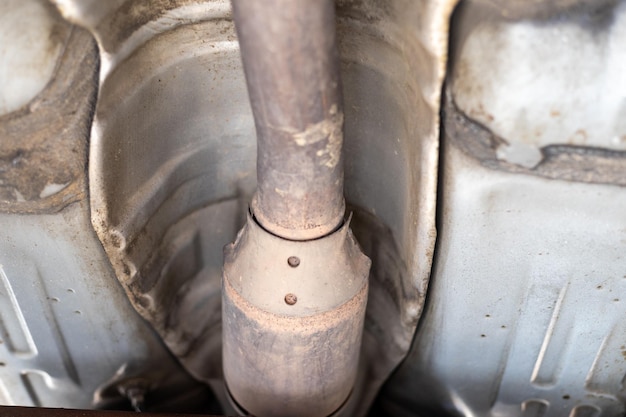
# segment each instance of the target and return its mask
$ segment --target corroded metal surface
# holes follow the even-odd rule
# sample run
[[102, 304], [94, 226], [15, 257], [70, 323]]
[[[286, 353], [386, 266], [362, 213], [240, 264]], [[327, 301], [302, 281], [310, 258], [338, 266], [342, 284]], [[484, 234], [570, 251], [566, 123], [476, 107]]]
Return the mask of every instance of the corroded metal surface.
[[342, 223], [345, 207], [343, 192], [343, 124], [344, 120], [339, 73], [339, 58], [336, 45], [334, 5], [332, 1], [309, 0], [305, 1], [275, 0], [262, 2], [251, 0], [237, 0], [232, 3], [251, 105], [255, 121], [258, 145], [257, 168], [257, 190], [252, 206], [256, 218], [265, 229], [286, 239], [299, 240], [313, 239], [332, 232]]
[[[367, 296], [370, 261], [360, 250], [346, 223], [339, 231], [318, 240], [303, 242], [288, 241], [267, 233], [249, 217], [247, 225], [240, 233], [236, 242], [226, 248], [223, 285], [223, 342], [224, 368], [226, 383], [235, 400], [248, 412], [262, 416], [327, 416], [337, 409], [346, 399], [353, 388], [357, 372]], [[295, 255], [301, 261], [294, 267], [287, 261]]]

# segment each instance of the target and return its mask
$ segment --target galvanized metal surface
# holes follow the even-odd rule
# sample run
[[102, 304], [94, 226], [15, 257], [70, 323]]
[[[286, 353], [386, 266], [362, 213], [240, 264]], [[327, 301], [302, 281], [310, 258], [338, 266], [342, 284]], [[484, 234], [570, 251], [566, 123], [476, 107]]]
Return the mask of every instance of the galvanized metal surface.
[[[459, 111], [449, 90], [445, 105], [444, 104], [446, 129], [449, 133], [450, 141], [467, 153], [479, 160], [482, 166], [509, 172], [562, 180], [601, 184], [626, 185], [626, 178], [623, 174], [626, 169], [626, 153], [599, 148], [565, 145], [546, 145], [539, 150], [543, 158], [537, 165], [531, 168], [500, 159], [497, 154], [498, 150], [506, 141]], [[469, 136], [473, 140], [463, 140]]]
[[[374, 412], [413, 417], [417, 409], [428, 415], [497, 416], [622, 416], [626, 412], [625, 293], [626, 289], [625, 188], [626, 157], [610, 141], [619, 125], [606, 121], [622, 111], [619, 98], [604, 111], [599, 110], [621, 92], [621, 81], [614, 84], [615, 91], [604, 97], [604, 90], [582, 86], [567, 96], [541, 86], [556, 73], [533, 66], [524, 70], [526, 60], [553, 64], [583, 53], [620, 54], [617, 49], [598, 47], [624, 29], [619, 22], [624, 2], [555, 2], [538, 5], [507, 4], [500, 2], [467, 2], [465, 12], [457, 14], [457, 51], [467, 59], [453, 61], [451, 85], [444, 106], [443, 176], [441, 184], [439, 241], [427, 307], [408, 358], [387, 385]], [[510, 61], [509, 48], [482, 48], [479, 53], [471, 41], [473, 20], [499, 28], [512, 43], [529, 42], [538, 47]], [[566, 121], [583, 124], [602, 119], [603, 131], [592, 143], [553, 136], [554, 132], [567, 134]], [[506, 117], [509, 113], [542, 111], [545, 103], [565, 105], [563, 114], [544, 126], [541, 141], [524, 135], [545, 121], [540, 117]], [[531, 165], [499, 155], [502, 147], [525, 141], [534, 145], [542, 158]], [[573, 80], [585, 79], [589, 66], [601, 66], [607, 74], [616, 69], [611, 58], [566, 67]], [[465, 79], [468, 64], [478, 64], [481, 54], [494, 54], [495, 68], [479, 70], [477, 84]], [[480, 3], [496, 3], [505, 17], [468, 13]], [[557, 47], [552, 36], [577, 33], [577, 41], [569, 48]], [[522, 97], [514, 94], [498, 77], [524, 83]], [[512, 104], [487, 111], [492, 96]], [[526, 110], [514, 106], [527, 98], [533, 105]], [[576, 96], [588, 94], [589, 102], [576, 101]], [[600, 94], [604, 101], [596, 107], [594, 96]], [[590, 77], [601, 84], [611, 77]], [[524, 36], [509, 38], [510, 31]], [[557, 86], [564, 78], [554, 79]]]
[[[436, 271], [432, 305], [413, 352], [381, 397], [394, 416], [413, 415], [418, 408], [444, 413], [471, 415], [618, 415], [623, 412], [622, 307], [619, 273], [623, 273], [623, 187], [622, 163], [618, 153], [550, 144], [542, 149], [543, 163], [532, 169], [498, 153], [498, 137], [464, 119], [465, 133], [449, 138], [442, 218], [442, 249]], [[220, 251], [245, 221], [246, 203], [255, 186], [253, 126], [227, 2], [114, 2], [57, 0], [65, 16], [91, 29], [98, 39], [102, 59], [101, 92], [92, 139], [91, 194], [96, 208], [92, 220], [134, 307], [143, 313], [189, 370], [220, 389]], [[454, 1], [337, 2], [338, 37], [345, 99], [346, 197], [355, 210], [354, 231], [373, 265], [358, 389], [365, 394], [350, 398], [353, 415], [363, 415], [382, 382], [408, 350], [427, 287], [435, 234], [434, 221], [439, 95], [446, 60], [448, 21]], [[67, 303], [87, 303], [97, 317], [115, 313], [97, 303], [121, 297], [103, 277], [97, 297], [74, 301], [69, 294], [47, 304], [27, 287], [35, 284], [25, 259], [34, 259], [40, 271], [58, 270], [49, 283], [84, 285], [100, 282], [80, 259], [99, 259], [106, 265], [84, 222], [71, 223], [68, 216], [88, 216], [83, 201], [80, 208], [50, 216], [3, 215], [3, 269], [15, 297], [6, 290], [3, 317], [11, 315], [15, 338], [25, 335], [14, 298], [27, 325], [39, 328], [33, 338], [41, 356], [24, 358], [9, 352], [2, 380], [15, 383], [18, 400], [33, 404], [31, 393], [23, 386], [22, 370], [44, 382], [34, 388], [42, 403], [89, 403], [69, 382], [56, 328], [66, 338], [65, 329], [81, 317]], [[509, 18], [549, 20], [555, 13], [582, 6], [623, 5], [610, 1], [561, 1], [539, 2], [489, 0], [506, 8]], [[82, 376], [83, 368], [91, 371], [91, 349], [70, 354], [86, 391], [94, 389], [97, 372]], [[117, 306], [123, 314], [115, 326], [132, 326], [113, 331], [124, 335], [143, 325], [126, 309]], [[44, 251], [35, 240], [25, 241], [21, 230], [32, 230], [31, 236], [51, 233]], [[109, 373], [126, 353], [97, 353], [114, 359], [97, 365]], [[50, 307], [62, 325], [47, 329], [40, 319]], [[80, 233], [69, 249], [57, 243], [58, 236], [71, 235], [75, 228]], [[96, 326], [67, 332], [97, 339]], [[469, 146], [461, 136], [479, 131], [483, 139]], [[184, 318], [203, 308], [205, 321], [190, 323]], [[104, 339], [97, 348], [116, 350]], [[530, 24], [528, 33], [540, 33]]]
[[0, 6], [0, 44], [4, 46], [0, 51], [0, 83], [2, 87], [0, 91], [0, 116], [14, 111], [26, 105], [45, 88], [52, 76], [65, 44], [68, 24], [61, 18], [52, 5], [44, 0], [4, 0]]
[[[437, 270], [430, 315], [433, 328], [420, 337], [412, 354], [382, 397], [396, 416], [412, 415], [419, 406], [443, 412], [489, 415], [493, 403], [498, 415], [566, 414], [574, 408], [573, 415], [620, 413], [623, 400], [619, 338], [622, 321], [610, 322], [620, 312], [619, 280], [587, 280], [599, 271], [619, 272], [623, 242], [618, 238], [621, 188], [606, 184], [622, 177], [619, 166], [610, 177], [596, 162], [615, 168], [615, 154], [556, 147], [551, 155], [569, 160], [566, 171], [555, 169], [548, 177], [596, 183], [591, 185], [493, 171], [472, 161], [446, 170], [448, 181], [464, 194], [444, 194], [444, 213], [451, 213], [450, 223], [443, 224], [442, 244], [450, 247]], [[101, 54], [101, 94], [92, 141], [92, 199], [110, 211], [94, 211], [92, 219], [135, 308], [145, 313], [145, 304], [160, 314], [144, 314], [188, 368], [204, 379], [219, 381], [219, 301], [220, 251], [244, 222], [246, 203], [255, 186], [253, 128], [227, 2], [160, 2], [56, 0], [64, 16], [89, 28], [98, 37]], [[338, 37], [345, 99], [346, 197], [356, 207], [354, 231], [373, 264], [359, 389], [365, 390], [352, 414], [363, 415], [382, 382], [407, 352], [427, 287], [435, 234], [434, 221], [439, 95], [446, 60], [448, 20], [455, 1], [337, 2]], [[540, 2], [488, 0], [492, 4], [506, 5], [509, 18], [542, 19], [582, 5], [603, 6], [613, 1], [575, 0]], [[560, 227], [578, 237], [576, 246], [548, 239], [543, 251], [536, 251], [538, 238]], [[79, 247], [74, 258], [59, 254], [56, 269], [64, 271], [92, 252]], [[183, 319], [199, 305], [206, 309], [205, 322], [189, 324]], [[495, 308], [476, 315], [477, 305], [467, 306], [469, 290], [475, 291], [472, 300]], [[3, 225], [40, 222], [32, 217], [8, 216]], [[44, 259], [57, 247], [51, 243], [46, 251], [36, 251], [32, 241], [27, 244], [36, 259]], [[194, 179], [204, 174], [213, 180], [209, 188], [193, 188]], [[497, 318], [520, 318], [528, 323], [514, 329]], [[491, 298], [494, 292], [516, 301], [517, 308]], [[509, 167], [508, 171], [537, 174], [542, 168]], [[211, 78], [193, 70], [200, 61], [210, 70]], [[92, 275], [84, 272], [71, 279], [90, 283]], [[47, 363], [62, 371], [62, 360], [47, 357]], [[173, 273], [190, 264], [197, 273]], [[15, 275], [2, 259], [11, 286]], [[487, 256], [489, 262], [476, 268], [476, 258]], [[562, 347], [563, 356], [551, 363], [550, 357]], [[455, 330], [442, 339], [439, 326]], [[36, 310], [39, 301], [23, 302], [17, 302]], [[552, 317], [556, 299], [563, 314]], [[556, 262], [544, 260], [545, 252], [560, 259]], [[524, 203], [524, 216], [511, 217]], [[577, 372], [568, 383], [563, 372]], [[441, 313], [445, 305], [452, 306], [451, 315]], [[493, 370], [491, 358], [497, 358], [500, 368]], [[200, 88], [213, 89], [211, 94], [197, 93]], [[11, 254], [18, 253], [18, 246], [8, 245]], [[454, 161], [467, 161], [458, 151]], [[522, 246], [508, 246], [515, 238]], [[502, 279], [503, 271], [516, 279]], [[536, 379], [529, 383], [538, 362]], [[589, 381], [580, 376], [590, 370]], [[89, 352], [77, 356], [87, 361]], [[546, 215], [540, 226], [534, 221]], [[562, 329], [577, 329], [573, 335]]]
[[[164, 387], [172, 383], [193, 389], [194, 382], [185, 377], [151, 329], [136, 314], [116, 281], [98, 241], [90, 228], [88, 207], [85, 202], [71, 204], [58, 214], [34, 215], [0, 214], [3, 235], [0, 244], [0, 301], [1, 329], [0, 404], [84, 408], [96, 406], [106, 407], [112, 402], [124, 403], [120, 392], [104, 396], [101, 391], [107, 386], [122, 387], [124, 380], [147, 380], [150, 390]], [[157, 403], [169, 398], [167, 393]]]
[[452, 51], [453, 70], [450, 81], [456, 104], [461, 111], [503, 139], [495, 151], [499, 160], [531, 168], [537, 166], [545, 157], [541, 149], [549, 145], [570, 145], [626, 151], [626, 130], [624, 97], [626, 93], [626, 50], [622, 47], [626, 41], [626, 1], [567, 2], [558, 1], [526, 5], [526, 15], [544, 14], [533, 19], [516, 18], [524, 7], [477, 0], [465, 2], [457, 14], [455, 30], [459, 39]]
[[[90, 162], [93, 223], [108, 253], [119, 278], [136, 308], [159, 332], [170, 349], [196, 378], [214, 384], [221, 384], [221, 304], [220, 284], [223, 246], [232, 240], [244, 220], [248, 202], [254, 186], [255, 145], [252, 134], [253, 129], [234, 31], [227, 4], [222, 2], [205, 7], [206, 14], [191, 14], [200, 22], [172, 28], [166, 25], [161, 28], [165, 32], [135, 46], [137, 50], [132, 53], [101, 80], [100, 97], [92, 136]], [[220, 385], [215, 394], [226, 394]]]
[[624, 208], [626, 204], [626, 191], [624, 187], [559, 181], [486, 169], [451, 144], [446, 149], [444, 183], [442, 231], [430, 302], [410, 357], [389, 385], [385, 403], [399, 416], [414, 415], [412, 410], [424, 409], [434, 413], [471, 416], [620, 416], [624, 414], [626, 363], [625, 335], [626, 251]]
[[[122, 392], [126, 384], [142, 383], [150, 399], [146, 408], [167, 409], [169, 401], [187, 391], [186, 401], [197, 405], [198, 384], [185, 373], [152, 330], [135, 312], [116, 279], [100, 243], [91, 226], [86, 174], [88, 138], [97, 89], [98, 59], [97, 46], [88, 32], [64, 22], [51, 5], [40, 4], [33, 10], [48, 13], [52, 22], [28, 18], [33, 8], [25, 7], [28, 14], [13, 18], [24, 26], [21, 31], [3, 33], [8, 36], [48, 36], [52, 44], [50, 53], [58, 58], [44, 88], [22, 107], [0, 116], [0, 303], [0, 404], [87, 408], [96, 407], [129, 407], [129, 401]], [[38, 85], [40, 75], [25, 72], [20, 75]], [[20, 44], [16, 38], [17, 45], [8, 45], [2, 53], [9, 53]], [[56, 44], [61, 44], [61, 51], [55, 56]], [[153, 391], [159, 393], [158, 399], [152, 396]], [[12, 7], [11, 2], [0, 7]]]

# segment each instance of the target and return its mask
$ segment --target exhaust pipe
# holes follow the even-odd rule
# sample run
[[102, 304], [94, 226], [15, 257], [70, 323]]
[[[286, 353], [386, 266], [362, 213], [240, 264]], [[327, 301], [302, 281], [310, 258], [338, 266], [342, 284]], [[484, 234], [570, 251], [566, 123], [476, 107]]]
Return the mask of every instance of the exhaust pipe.
[[370, 261], [361, 251], [345, 219], [345, 204], [343, 194], [343, 118], [338, 55], [335, 38], [334, 2], [330, 0], [233, 0], [233, 10], [258, 140], [257, 174], [258, 184], [247, 222], [234, 243], [225, 248], [223, 287], [223, 362], [225, 381], [233, 402], [244, 412], [257, 416], [299, 416], [323, 417], [336, 413], [348, 398], [356, 379], [368, 288]]
[[335, 40], [334, 2], [326, 0], [291, 1], [287, 0], [233, 0], [233, 11], [257, 134], [258, 148], [257, 166], [258, 186], [253, 208], [255, 216], [265, 229], [283, 238], [295, 240], [309, 240], [321, 237], [335, 230], [343, 221], [344, 213], [342, 139], [343, 119], [338, 56]]

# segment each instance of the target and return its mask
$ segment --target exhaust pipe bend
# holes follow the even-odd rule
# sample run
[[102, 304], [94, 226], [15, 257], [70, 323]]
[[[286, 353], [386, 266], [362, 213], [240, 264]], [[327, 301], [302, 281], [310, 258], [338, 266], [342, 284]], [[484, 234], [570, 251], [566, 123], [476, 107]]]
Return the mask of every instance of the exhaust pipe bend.
[[224, 377], [232, 400], [242, 411], [259, 417], [278, 416], [326, 417], [336, 412], [346, 401], [355, 383], [367, 300], [370, 261], [361, 251], [344, 217], [342, 141], [343, 120], [338, 57], [335, 39], [333, 0], [233, 0], [233, 10], [258, 140], [258, 186], [247, 222], [234, 243], [225, 248], [224, 273], [222, 284], [223, 356]]
[[258, 149], [257, 162], [258, 187], [252, 206], [255, 217], [265, 229], [278, 236], [293, 240], [311, 240], [333, 232], [343, 221], [344, 215], [342, 140], [343, 118], [338, 54], [335, 39], [334, 1], [326, 0], [233, 0], [233, 11], [257, 134]]

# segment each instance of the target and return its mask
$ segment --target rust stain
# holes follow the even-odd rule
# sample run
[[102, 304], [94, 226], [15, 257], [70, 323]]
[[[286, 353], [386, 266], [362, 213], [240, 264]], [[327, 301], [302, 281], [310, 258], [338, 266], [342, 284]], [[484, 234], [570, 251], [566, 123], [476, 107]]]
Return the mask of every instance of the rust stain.
[[480, 103], [477, 108], [472, 109], [469, 111], [469, 115], [474, 118], [477, 118], [485, 120], [490, 123], [494, 121], [495, 120], [494, 116], [486, 111], [482, 103]]
[[568, 143], [573, 144], [583, 144], [587, 141], [588, 137], [588, 132], [584, 129], [579, 129], [574, 132], [574, 134], [568, 139]]
[[[443, 114], [446, 139], [451, 142], [466, 154], [478, 160], [484, 167], [509, 172], [532, 175], [549, 178], [596, 184], [605, 184], [626, 185], [626, 178], [623, 174], [626, 167], [626, 160], [621, 153], [588, 147], [584, 147], [585, 143], [577, 143], [575, 147], [563, 145], [550, 145], [542, 148], [543, 159], [540, 164], [531, 169], [508, 163], [498, 160], [495, 150], [499, 145], [508, 143], [479, 123], [471, 119], [469, 115], [459, 110], [451, 97], [451, 91], [447, 90]], [[584, 129], [580, 129], [580, 135], [588, 135]], [[568, 141], [572, 140], [574, 136], [570, 136]]]

